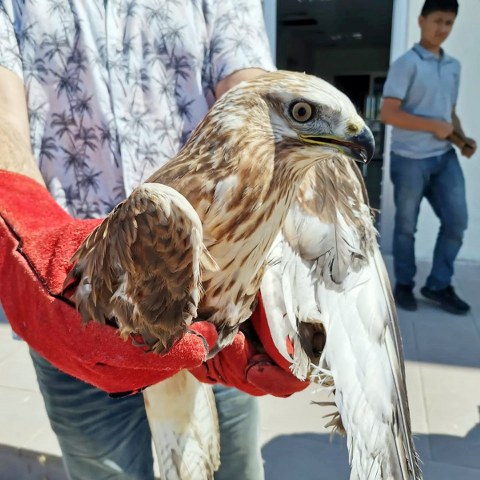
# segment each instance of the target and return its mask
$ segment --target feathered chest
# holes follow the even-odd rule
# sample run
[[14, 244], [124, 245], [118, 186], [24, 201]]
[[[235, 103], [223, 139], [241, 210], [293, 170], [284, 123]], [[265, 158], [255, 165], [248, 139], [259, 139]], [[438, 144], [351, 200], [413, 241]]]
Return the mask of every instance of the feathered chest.
[[203, 149], [195, 153], [189, 152], [188, 158], [196, 157], [196, 163], [178, 161], [182, 172], [168, 168], [153, 180], [168, 184], [187, 198], [196, 211], [202, 224], [204, 244], [220, 268], [216, 271], [202, 271], [203, 296], [199, 306], [199, 316], [219, 325], [237, 325], [249, 317], [260, 285], [267, 254], [284, 221], [304, 174], [313, 161], [300, 156], [296, 160], [289, 148], [276, 144], [272, 138], [256, 142], [254, 136], [250, 135], [247, 141], [234, 145], [230, 142], [208, 150], [216, 153], [202, 159]]
[[213, 323], [234, 325], [246, 320], [250, 315], [260, 284], [266, 257], [274, 239], [278, 233], [287, 211], [287, 198], [274, 199], [272, 198], [253, 208], [246, 202], [241, 202], [233, 208], [226, 210], [224, 215], [207, 215], [204, 222], [205, 243], [208, 250], [219, 266], [219, 270], [214, 272], [203, 272], [202, 279], [205, 294], [199, 308], [200, 316], [207, 315]]
[[215, 186], [210, 203], [201, 200], [196, 205], [193, 198], [192, 201], [202, 221], [205, 245], [219, 267], [218, 271], [207, 271], [202, 273], [202, 282], [205, 293], [199, 307], [199, 316], [208, 319], [218, 325], [237, 325], [250, 317], [263, 274], [264, 263], [269, 250], [283, 222], [296, 190], [294, 186], [287, 188], [278, 188], [274, 186], [275, 177], [264, 170], [255, 172], [258, 177], [263, 176], [262, 182], [251, 182], [240, 175], [231, 175], [219, 181]]

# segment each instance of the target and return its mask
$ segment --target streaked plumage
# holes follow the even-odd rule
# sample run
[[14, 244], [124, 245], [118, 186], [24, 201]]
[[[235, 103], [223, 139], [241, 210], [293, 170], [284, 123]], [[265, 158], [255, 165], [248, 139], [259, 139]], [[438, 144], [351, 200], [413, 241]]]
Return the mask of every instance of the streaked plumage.
[[[71, 274], [77, 276], [80, 268], [84, 279], [77, 289], [76, 296], [80, 312], [84, 319], [93, 318], [100, 321], [113, 317], [117, 318], [121, 335], [126, 336], [132, 333], [140, 333], [146, 343], [155, 351], [163, 351], [170, 348], [175, 339], [183, 335], [186, 327], [196, 316], [197, 305], [202, 294], [201, 271], [216, 270], [216, 265], [204, 247], [202, 225], [195, 211], [187, 200], [173, 188], [156, 183], [146, 183], [135, 189], [127, 201], [118, 205], [105, 221], [88, 237], [74, 258], [80, 258]], [[81, 259], [83, 254], [87, 261]]]
[[220, 434], [214, 395], [211, 387], [200, 383], [188, 371], [182, 371], [176, 375], [145, 390], [144, 395], [149, 424], [152, 434], [158, 459], [160, 480], [203, 480], [212, 479], [220, 464]]
[[[421, 478], [416, 476], [389, 476], [399, 462], [414, 470], [401, 352], [395, 319], [384, 300], [389, 291], [377, 270], [380, 261], [368, 210], [358, 193], [348, 191], [353, 170], [346, 157], [366, 160], [373, 153], [373, 137], [349, 100], [332, 86], [316, 78], [298, 73], [274, 72], [235, 87], [219, 100], [193, 134], [183, 150], [120, 205], [77, 251], [72, 275], [81, 281], [75, 297], [83, 318], [101, 321], [115, 316], [123, 334], [140, 334], [153, 351], [164, 352], [181, 335], [195, 317], [213, 322], [219, 331], [217, 350], [230, 343], [242, 322], [250, 317], [264, 273], [276, 283], [269, 299], [268, 287], [263, 287], [279, 350], [289, 334], [295, 346], [294, 373], [303, 378], [330, 369], [319, 377], [335, 383], [337, 404], [349, 437], [353, 478]], [[400, 429], [403, 452], [387, 439], [382, 448], [398, 451], [385, 457], [374, 439], [387, 438], [374, 432], [385, 424], [393, 430]], [[369, 347], [376, 345], [381, 363], [373, 374], [384, 373], [384, 382], [379, 381], [378, 403], [369, 371]], [[374, 308], [358, 299], [358, 293], [367, 284]], [[397, 416], [384, 422], [383, 413], [390, 413], [385, 397], [392, 400]], [[357, 399], [360, 406], [370, 406], [368, 420], [358, 417]], [[217, 458], [207, 453], [205, 470], [211, 469]], [[369, 269], [377, 272], [374, 283], [364, 278]], [[175, 431], [182, 431], [183, 418], [177, 418]], [[202, 438], [198, 432], [188, 432], [192, 438]], [[360, 342], [348, 349], [348, 340]]]

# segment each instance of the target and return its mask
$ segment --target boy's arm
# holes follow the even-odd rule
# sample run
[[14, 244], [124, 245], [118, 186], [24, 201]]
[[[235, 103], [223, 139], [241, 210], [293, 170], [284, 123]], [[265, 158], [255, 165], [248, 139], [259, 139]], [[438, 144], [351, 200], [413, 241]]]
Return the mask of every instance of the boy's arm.
[[33, 157], [30, 144], [29, 127], [25, 94], [23, 85], [21, 80], [16, 74], [5, 68], [0, 66], [0, 169], [7, 170], [11, 172], [20, 173], [29, 177], [44, 185], [44, 181]]
[[401, 100], [394, 98], [384, 98], [383, 101], [380, 113], [380, 120], [387, 124], [400, 128], [408, 130], [414, 130], [430, 132], [440, 139], [445, 139], [452, 133], [454, 128], [451, 123], [440, 120], [432, 119], [408, 113], [401, 108]]
[[469, 158], [475, 153], [477, 146], [476, 141], [471, 138], [466, 136], [463, 130], [459, 117], [457, 116], [455, 106], [452, 111], [452, 122], [454, 129], [454, 134], [456, 134], [461, 141], [457, 145], [460, 149], [463, 156]]

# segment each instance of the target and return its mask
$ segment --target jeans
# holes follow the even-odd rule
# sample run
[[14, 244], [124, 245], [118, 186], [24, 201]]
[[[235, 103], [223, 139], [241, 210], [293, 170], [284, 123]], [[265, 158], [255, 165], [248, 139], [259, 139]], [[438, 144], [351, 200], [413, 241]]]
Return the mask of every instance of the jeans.
[[440, 221], [440, 227], [435, 246], [431, 271], [425, 286], [434, 290], [442, 289], [450, 285], [454, 270], [454, 262], [462, 244], [463, 236], [468, 220], [464, 177], [455, 150], [452, 149], [442, 155], [418, 159], [406, 158], [391, 152], [391, 177], [394, 187], [394, 199], [396, 208], [393, 241], [394, 270], [397, 283], [413, 286], [416, 272], [414, 244], [420, 206], [423, 196], [427, 199]]
[[[153, 459], [151, 447], [151, 437], [142, 394], [113, 399], [104, 392], [58, 370], [31, 349], [31, 355], [52, 428], [57, 436], [62, 451], [64, 465], [71, 480], [153, 480]], [[259, 412], [257, 399], [235, 389], [215, 384], [214, 390], [219, 418], [221, 441], [221, 466], [214, 476], [215, 480], [264, 480], [264, 474], [259, 439]]]

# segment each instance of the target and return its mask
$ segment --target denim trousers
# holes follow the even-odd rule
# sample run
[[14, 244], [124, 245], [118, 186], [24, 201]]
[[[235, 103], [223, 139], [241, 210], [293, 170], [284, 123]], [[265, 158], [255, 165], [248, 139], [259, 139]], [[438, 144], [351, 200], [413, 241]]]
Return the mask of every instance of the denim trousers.
[[441, 222], [433, 254], [432, 268], [425, 285], [434, 290], [442, 289], [450, 285], [454, 270], [454, 262], [462, 244], [464, 232], [467, 227], [468, 218], [466, 201], [464, 177], [455, 150], [452, 149], [441, 155], [417, 159], [403, 157], [392, 152], [391, 157], [391, 179], [394, 185], [395, 221], [393, 240], [393, 248], [394, 270], [397, 283], [413, 286], [416, 272], [415, 253], [415, 236], [421, 201], [425, 197]]
[[[70, 480], [154, 480], [151, 437], [142, 395], [140, 394], [119, 398], [111, 398], [104, 392], [58, 370], [34, 351], [30, 350], [40, 388], [51, 425], [58, 439], [62, 451], [64, 464]], [[214, 390], [219, 419], [221, 442], [221, 466], [214, 476], [215, 480], [264, 480], [264, 475], [259, 436], [259, 411], [257, 399], [235, 389], [215, 384]]]

